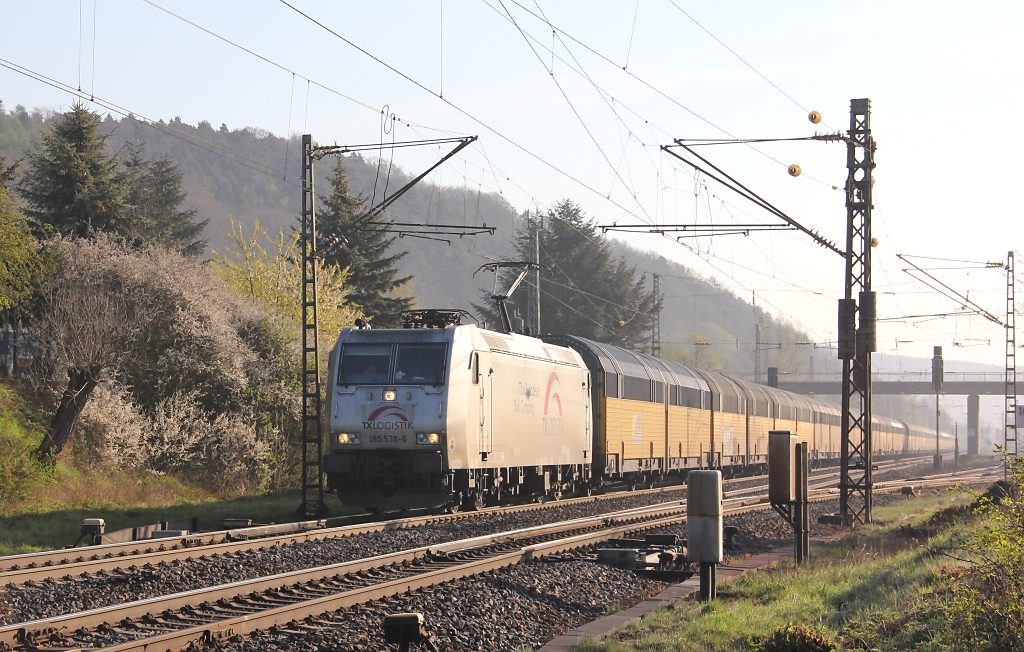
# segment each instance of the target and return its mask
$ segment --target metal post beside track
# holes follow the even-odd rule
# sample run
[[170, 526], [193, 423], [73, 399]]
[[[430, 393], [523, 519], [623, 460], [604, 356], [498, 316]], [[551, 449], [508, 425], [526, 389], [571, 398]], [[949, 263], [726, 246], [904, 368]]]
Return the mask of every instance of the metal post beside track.
[[302, 212], [301, 216], [302, 276], [302, 411], [302, 502], [297, 511], [300, 516], [317, 518], [326, 515], [322, 467], [323, 449], [317, 320], [316, 235], [313, 152], [311, 135], [302, 135]]
[[845, 297], [839, 301], [839, 356], [843, 361], [840, 470], [840, 519], [846, 525], [872, 522], [872, 420], [871, 397], [871, 353], [876, 350], [876, 295], [871, 289], [871, 248], [875, 243], [871, 235], [872, 191], [875, 147], [870, 128], [870, 100], [854, 98], [851, 102], [850, 129], [846, 140], [848, 176], [846, 187], [847, 224]]

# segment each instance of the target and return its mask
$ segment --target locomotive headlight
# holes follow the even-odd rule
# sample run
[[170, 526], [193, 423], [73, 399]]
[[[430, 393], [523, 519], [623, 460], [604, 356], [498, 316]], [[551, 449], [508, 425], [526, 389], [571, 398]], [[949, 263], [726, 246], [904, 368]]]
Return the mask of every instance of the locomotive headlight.
[[388, 389], [383, 391], [382, 398], [383, 402], [393, 402], [397, 400], [397, 391], [393, 389]]
[[358, 433], [350, 433], [342, 432], [337, 434], [337, 444], [344, 445], [349, 444], [356, 445], [360, 444], [360, 438]]
[[424, 445], [435, 445], [439, 443], [439, 434], [435, 432], [427, 433], [420, 432], [416, 434], [417, 444]]

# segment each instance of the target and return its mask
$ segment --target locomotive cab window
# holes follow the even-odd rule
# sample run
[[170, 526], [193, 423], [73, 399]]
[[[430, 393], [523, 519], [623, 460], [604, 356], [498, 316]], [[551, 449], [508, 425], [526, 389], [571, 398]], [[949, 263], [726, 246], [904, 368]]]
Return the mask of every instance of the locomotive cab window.
[[442, 343], [427, 343], [405, 344], [399, 343], [397, 347], [394, 381], [395, 384], [440, 385], [444, 383], [444, 377], [446, 354], [446, 345]]
[[391, 344], [345, 344], [342, 350], [341, 362], [338, 381], [338, 385], [377, 384], [388, 384], [392, 348]]

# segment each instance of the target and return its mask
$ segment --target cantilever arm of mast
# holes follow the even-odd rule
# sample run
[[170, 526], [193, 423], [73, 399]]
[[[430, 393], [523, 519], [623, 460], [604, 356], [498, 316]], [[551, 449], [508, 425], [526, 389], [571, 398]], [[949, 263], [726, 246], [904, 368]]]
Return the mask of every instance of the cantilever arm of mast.
[[486, 234], [493, 235], [497, 227], [490, 227], [485, 224], [481, 226], [449, 224], [432, 224], [409, 222], [389, 222], [387, 227], [363, 229], [370, 232], [379, 231], [391, 231], [400, 235], [404, 233], [408, 235], [422, 233], [427, 233], [439, 235], [450, 235], [465, 236]]
[[455, 148], [418, 176], [413, 179], [376, 205], [370, 208], [360, 222], [364, 222], [381, 212], [434, 170], [473, 142], [477, 140], [477, 136], [460, 137], [406, 141], [402, 141], [394, 143], [383, 143], [356, 145], [345, 145], [319, 146], [312, 148], [312, 156], [318, 159], [331, 155], [339, 155], [362, 151], [379, 150], [383, 148], [399, 148], [419, 146], [437, 146], [447, 144], [456, 144]]
[[[961, 304], [961, 310], [971, 309], [989, 321], [1003, 327], [1007, 326], [1000, 318], [982, 307], [965, 295], [951, 287], [908, 259], [908, 256], [896, 253], [898, 258], [910, 265], [913, 269], [902, 269], [909, 275], [941, 294]], [[920, 278], [915, 272], [920, 274], [928, 278]]]
[[[316, 146], [311, 149], [311, 157], [317, 159], [333, 155], [338, 156], [348, 153], [363, 151], [379, 150], [385, 147], [390, 148], [401, 148], [419, 146], [436, 146], [448, 144], [457, 144], [451, 151], [423, 172], [377, 204], [369, 209], [365, 214], [349, 226], [349, 231], [369, 222], [378, 215], [382, 213], [394, 202], [434, 170], [473, 142], [477, 140], [477, 136], [458, 137], [384, 143], [353, 145]], [[477, 234], [483, 231], [476, 231], [468, 234]], [[493, 234], [493, 227], [489, 232]]]
[[[737, 193], [781, 219], [792, 227], [805, 233], [820, 245], [846, 258], [847, 254], [834, 243], [802, 225], [762, 198], [706, 159], [698, 154], [681, 139], [675, 139], [675, 145], [662, 145], [660, 149], [676, 158], [687, 165], [737, 192]], [[681, 147], [712, 169], [714, 173], [683, 157], [670, 149], [677, 146]]]
[[729, 235], [738, 234], [747, 235], [751, 232], [758, 231], [773, 231], [796, 230], [796, 227], [784, 224], [731, 224], [727, 223], [715, 224], [673, 224], [651, 225], [646, 224], [630, 225], [623, 225], [613, 224], [609, 226], [601, 226], [603, 234], [610, 231], [656, 233], [664, 235], [669, 233], [684, 232], [676, 239], [711, 235]]

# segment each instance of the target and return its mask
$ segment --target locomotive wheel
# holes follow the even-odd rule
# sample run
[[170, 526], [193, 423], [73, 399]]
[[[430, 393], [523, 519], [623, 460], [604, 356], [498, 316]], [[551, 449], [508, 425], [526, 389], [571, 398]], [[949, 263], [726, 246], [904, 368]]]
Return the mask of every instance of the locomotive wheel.
[[443, 510], [445, 513], [452, 514], [458, 513], [460, 511], [463, 498], [460, 493], [456, 493], [453, 500], [446, 505]]
[[463, 499], [463, 508], [467, 511], [479, 511], [484, 508], [484, 497], [483, 492], [477, 489], [474, 489], [466, 494], [466, 495]]

